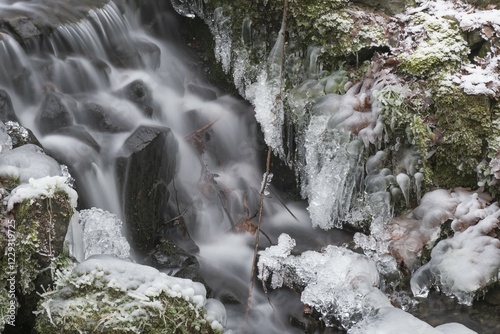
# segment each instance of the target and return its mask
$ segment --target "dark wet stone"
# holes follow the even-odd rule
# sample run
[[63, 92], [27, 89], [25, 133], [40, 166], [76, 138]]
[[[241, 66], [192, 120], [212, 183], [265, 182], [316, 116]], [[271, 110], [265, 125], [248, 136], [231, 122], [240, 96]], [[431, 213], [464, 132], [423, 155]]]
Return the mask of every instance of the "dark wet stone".
[[96, 140], [92, 136], [86, 129], [85, 127], [77, 125], [66, 127], [55, 130], [55, 134], [59, 134], [77, 139], [82, 142], [91, 147], [97, 152], [100, 152], [100, 147]]
[[125, 38], [113, 40], [108, 50], [108, 56], [113, 65], [117, 67], [124, 68], [137, 68], [142, 65], [142, 61], [140, 53], [130, 40]]
[[73, 118], [70, 110], [76, 110], [76, 102], [70, 97], [60, 93], [54, 92], [49, 92], [46, 96], [36, 118], [37, 125], [38, 123], [40, 134], [45, 135], [63, 127], [67, 127], [73, 125]]
[[156, 44], [146, 40], [139, 40], [134, 43], [139, 51], [140, 49], [140, 54], [141, 60], [144, 66], [151, 69], [156, 70], [160, 66], [161, 60], [161, 50]]
[[136, 105], [147, 117], [152, 117], [154, 110], [154, 105], [152, 95], [150, 90], [148, 86], [141, 80], [135, 80], [124, 87], [118, 94], [122, 96], [128, 100]]
[[18, 121], [17, 117], [14, 110], [11, 99], [9, 95], [4, 89], [0, 89], [0, 119], [4, 124], [8, 121]]
[[166, 216], [169, 199], [168, 186], [172, 180], [175, 172], [178, 147], [177, 141], [169, 128], [165, 127], [156, 127], [140, 126], [125, 140], [115, 166], [119, 183], [123, 186], [122, 192], [129, 239], [133, 248], [140, 252], [148, 253], [154, 247], [158, 240], [160, 229], [164, 223], [172, 218]]
[[198, 263], [195, 257], [176, 245], [176, 243], [172, 240], [167, 239], [163, 239], [157, 244], [156, 249], [152, 256], [153, 258], [153, 265], [158, 268], [183, 268], [193, 264], [197, 264]]
[[24, 16], [12, 18], [8, 20], [8, 24], [13, 30], [20, 38], [20, 39], [24, 41], [31, 38], [36, 37], [41, 35], [40, 31], [35, 25], [31, 18]]
[[210, 296], [212, 294], [212, 290], [208, 285], [203, 277], [200, 273], [199, 265], [196, 261], [196, 263], [188, 266], [179, 270], [174, 276], [177, 277], [188, 279], [193, 280], [191, 281], [202, 283], [206, 288], [207, 292], [207, 296]]
[[133, 126], [122, 119], [115, 114], [110, 110], [97, 103], [90, 102], [84, 104], [80, 110], [76, 115], [77, 122], [84, 124], [92, 129], [101, 131], [102, 132], [116, 133], [120, 132], [124, 132], [132, 130]]
[[496, 286], [486, 293], [485, 297], [485, 301], [489, 304], [491, 305], [500, 306], [500, 286]]

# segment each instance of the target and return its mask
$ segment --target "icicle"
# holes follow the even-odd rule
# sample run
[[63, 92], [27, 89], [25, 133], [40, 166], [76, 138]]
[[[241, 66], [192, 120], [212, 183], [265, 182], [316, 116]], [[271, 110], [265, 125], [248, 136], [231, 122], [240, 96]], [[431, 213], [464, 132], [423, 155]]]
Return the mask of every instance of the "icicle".
[[420, 202], [421, 194], [423, 177], [424, 177], [422, 173], [418, 172], [414, 175], [415, 181], [416, 191], [417, 201], [418, 205]]
[[251, 47], [252, 43], [252, 23], [251, 19], [247, 18], [245, 18], [243, 22], [242, 29], [242, 34], [241, 39], [243, 44], [247, 47]]
[[409, 176], [403, 173], [401, 173], [397, 175], [396, 180], [398, 184], [402, 191], [405, 201], [407, 207], [409, 206], [410, 188], [411, 182]]

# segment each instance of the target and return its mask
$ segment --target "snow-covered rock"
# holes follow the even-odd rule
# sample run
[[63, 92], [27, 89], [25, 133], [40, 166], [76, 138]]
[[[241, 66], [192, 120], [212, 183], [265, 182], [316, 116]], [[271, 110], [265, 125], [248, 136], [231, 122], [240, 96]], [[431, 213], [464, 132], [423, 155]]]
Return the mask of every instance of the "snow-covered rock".
[[59, 273], [55, 281], [56, 290], [43, 294], [38, 310], [37, 329], [40, 333], [73, 333], [76, 327], [80, 333], [103, 332], [138, 333], [174, 333], [180, 324], [190, 333], [220, 333], [223, 327], [216, 319], [224, 319], [223, 308], [210, 306], [210, 322], [203, 308], [206, 302], [206, 289], [202, 284], [188, 280], [169, 276], [151, 267], [136, 264], [109, 256], [98, 256], [89, 259], [75, 267], [71, 272]]

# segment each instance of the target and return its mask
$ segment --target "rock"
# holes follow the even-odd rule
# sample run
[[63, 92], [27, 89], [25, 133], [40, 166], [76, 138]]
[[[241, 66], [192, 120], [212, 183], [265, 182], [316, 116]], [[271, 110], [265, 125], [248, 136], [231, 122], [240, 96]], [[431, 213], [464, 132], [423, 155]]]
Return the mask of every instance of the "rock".
[[73, 125], [68, 127], [64, 127], [56, 130], [54, 134], [58, 134], [74, 138], [82, 142], [88, 146], [92, 148], [97, 152], [101, 151], [100, 150], [100, 146], [91, 134], [82, 126], [77, 125]]
[[18, 121], [17, 117], [14, 110], [11, 99], [9, 95], [4, 89], [0, 89], [0, 121], [1, 121], [5, 123], [9, 121]]
[[154, 104], [150, 89], [143, 80], [135, 80], [124, 87], [118, 94], [122, 96], [131, 102], [134, 103], [145, 116], [150, 117], [154, 114]]
[[42, 292], [42, 285], [45, 289], [51, 284], [53, 271], [63, 261], [63, 246], [68, 225], [73, 216], [76, 203], [76, 192], [64, 183], [67, 178], [59, 177], [50, 177], [42, 179], [33, 180], [28, 184], [24, 184], [13, 190], [8, 200], [7, 211], [2, 222], [8, 229], [14, 238], [9, 238], [9, 247], [15, 248], [15, 261], [13, 265], [4, 254], [8, 254], [7, 244], [2, 242], [3, 234], [0, 238], [0, 282], [7, 282], [7, 279], [14, 277], [14, 284], [13, 289], [20, 307], [15, 321], [17, 333], [29, 333], [34, 323], [34, 317], [33, 310], [39, 299], [38, 293]]
[[42, 145], [30, 129], [28, 129], [22, 126], [17, 122], [8, 121], [5, 124], [8, 133], [12, 140], [12, 144], [13, 148], [16, 148], [28, 144], [33, 144], [39, 147], [43, 147]]
[[169, 193], [167, 189], [174, 175], [176, 166], [176, 158], [178, 147], [177, 141], [169, 128], [140, 126], [127, 138], [122, 147], [115, 165], [119, 184], [123, 185], [122, 193], [129, 238], [132, 247], [139, 252], [145, 252], [151, 250], [154, 246], [158, 236], [158, 232], [163, 223], [169, 220], [165, 215], [166, 209], [168, 207]]
[[38, 179], [47, 176], [55, 176], [60, 174], [60, 167], [58, 162], [44, 153], [40, 147], [32, 144], [27, 144], [7, 152], [0, 155], [0, 177], [4, 182], [7, 178], [17, 183], [24, 183], [28, 182], [30, 178]]
[[16, 17], [8, 20], [8, 24], [20, 38], [24, 42], [32, 38], [41, 36], [41, 32], [35, 25], [32, 18], [24, 16], [19, 16], [21, 17]]
[[4, 153], [12, 149], [12, 140], [8, 133], [6, 128], [4, 124], [0, 121], [0, 153]]
[[36, 123], [38, 124], [40, 133], [43, 135], [53, 132], [60, 128], [73, 125], [73, 117], [71, 111], [76, 110], [76, 102], [70, 97], [60, 93], [54, 92], [49, 92], [46, 96], [36, 118]]
[[108, 56], [113, 65], [120, 68], [138, 68], [142, 66], [142, 61], [141, 56], [137, 49], [129, 38], [124, 36], [121, 38], [116, 38], [116, 36], [112, 36], [113, 40], [109, 42], [111, 44], [108, 49]]
[[108, 132], [113, 133], [129, 131], [133, 128], [133, 125], [126, 121], [122, 118], [115, 114], [114, 110], [109, 110], [101, 105], [93, 102], [87, 102], [89, 103], [84, 103], [80, 111], [76, 115], [77, 121], [88, 126], [92, 129], [98, 130], [102, 132]]
[[155, 70], [160, 66], [161, 60], [161, 49], [154, 43], [147, 40], [140, 39], [142, 40], [137, 40], [134, 44], [136, 45], [137, 49], [141, 51], [140, 55], [142, 63], [145, 67], [150, 69]]
[[[222, 333], [223, 328], [221, 324], [208, 318], [204, 307], [206, 300], [206, 291], [203, 285], [189, 280], [172, 277], [160, 272], [156, 269], [106, 256], [99, 256], [87, 260], [59, 279], [56, 285], [56, 290], [42, 295], [43, 301], [37, 306], [40, 313], [37, 319], [36, 330], [41, 334], [51, 334], [55, 332], [65, 334], [73, 333], [76, 327], [83, 332], [91, 332], [97, 329], [104, 333], [123, 333], [124, 329], [139, 333], [180, 333], [179, 324], [183, 324], [181, 332], [190, 333]], [[220, 310], [215, 318], [223, 318], [225, 310]], [[116, 316], [118, 313], [125, 316]]]

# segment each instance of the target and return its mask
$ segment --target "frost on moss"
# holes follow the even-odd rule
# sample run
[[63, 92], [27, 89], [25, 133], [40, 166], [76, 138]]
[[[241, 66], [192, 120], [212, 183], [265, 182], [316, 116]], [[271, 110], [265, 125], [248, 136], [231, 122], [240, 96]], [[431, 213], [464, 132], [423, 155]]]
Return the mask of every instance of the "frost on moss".
[[144, 334], [165, 333], [222, 333], [222, 326], [216, 321], [210, 321], [206, 318], [204, 309], [206, 290], [202, 284], [183, 279], [171, 277], [153, 268], [128, 262], [109, 256], [101, 256], [89, 259], [79, 265], [68, 275], [57, 275], [55, 290], [44, 294], [38, 308], [38, 315], [36, 327], [40, 334], [66, 333], [140, 333]]
[[402, 62], [400, 67], [403, 71], [417, 76], [426, 77], [431, 76], [439, 72], [445, 72], [458, 69], [461, 63], [467, 60], [467, 55], [469, 51], [467, 44], [457, 23], [449, 19], [421, 12], [411, 16], [409, 25], [405, 30], [408, 36], [404, 36], [406, 44], [400, 58]]

